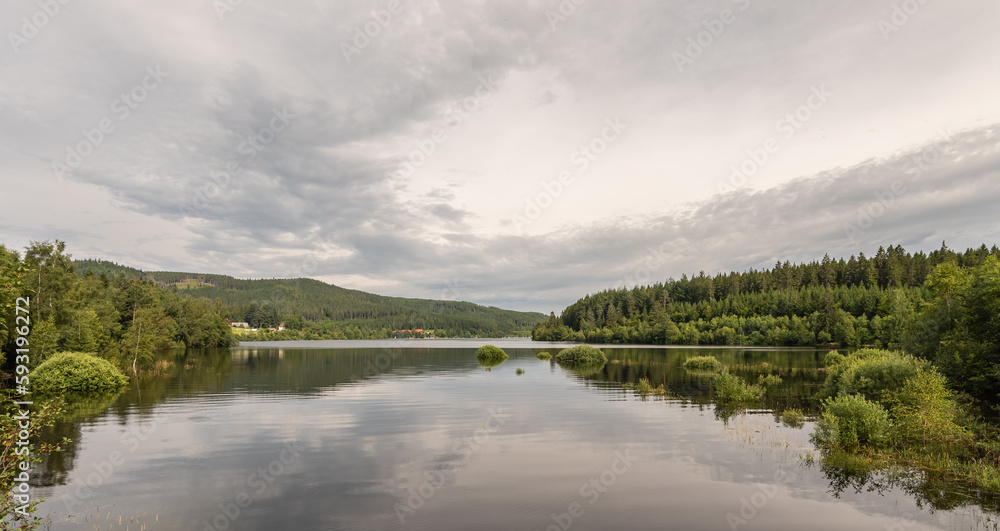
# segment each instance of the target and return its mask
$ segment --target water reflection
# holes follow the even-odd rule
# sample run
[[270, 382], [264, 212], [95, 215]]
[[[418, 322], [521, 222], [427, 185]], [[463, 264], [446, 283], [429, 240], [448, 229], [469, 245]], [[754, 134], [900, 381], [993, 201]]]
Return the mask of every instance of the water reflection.
[[[933, 513], [925, 507], [969, 507], [949, 498], [938, 501], [902, 483], [838, 475], [815, 460], [808, 439], [811, 423], [797, 430], [777, 423], [774, 415], [789, 407], [815, 413], [823, 352], [807, 350], [718, 349], [709, 351], [742, 375], [754, 378], [763, 368], [784, 375], [757, 410], [748, 412], [715, 407], [710, 376], [686, 371], [680, 366], [687, 357], [706, 353], [705, 349], [610, 348], [603, 367], [571, 368], [534, 358], [538, 352], [555, 350], [548, 344], [497, 341], [511, 357], [506, 370], [484, 371], [475, 358], [475, 342], [342, 343], [352, 348], [310, 349], [266, 344], [252, 348], [174, 351], [164, 356], [163, 375], [130, 388], [102, 413], [91, 412], [59, 424], [53, 432], [74, 438], [72, 448], [48, 459], [42, 476], [54, 529], [81, 529], [98, 505], [154, 529], [286, 529], [544, 529], [570, 522], [573, 529], [718, 529], [733, 525], [731, 517], [746, 521], [745, 529], [809, 529], [834, 521], [839, 529], [883, 528], [904, 521], [935, 529], [948, 524], [968, 528], [962, 512]], [[644, 378], [666, 387], [673, 398], [643, 402], [621, 385]], [[121, 462], [80, 497], [78, 490], [117, 450]], [[636, 466], [622, 464], [621, 455], [629, 456]]]

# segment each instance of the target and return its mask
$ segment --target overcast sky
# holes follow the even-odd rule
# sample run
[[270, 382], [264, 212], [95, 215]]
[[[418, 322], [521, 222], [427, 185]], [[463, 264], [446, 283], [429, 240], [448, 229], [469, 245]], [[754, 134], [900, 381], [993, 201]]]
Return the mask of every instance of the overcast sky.
[[32, 240], [64, 239], [74, 257], [107, 259], [145, 269], [220, 273], [249, 278], [305, 276], [378, 294], [466, 300], [516, 309], [556, 311], [587, 293], [705, 270], [710, 273], [877, 250], [880, 245], [902, 244], [910, 251], [1000, 243], [1000, 31], [1000, 4], [990, 0], [786, 2], [747, 0], [687, 1], [426, 1], [172, 0], [168, 2], [8, 0], [0, 4], [0, 25], [7, 46], [0, 51], [0, 173], [3, 179], [0, 242], [19, 249]]

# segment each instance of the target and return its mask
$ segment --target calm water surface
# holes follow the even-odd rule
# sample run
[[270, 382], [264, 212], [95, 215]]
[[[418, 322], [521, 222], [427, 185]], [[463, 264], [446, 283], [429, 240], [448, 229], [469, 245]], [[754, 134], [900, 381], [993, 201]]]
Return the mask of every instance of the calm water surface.
[[[790, 406], [814, 413], [824, 351], [810, 350], [651, 348], [605, 348], [611, 362], [599, 370], [573, 371], [534, 357], [540, 351], [558, 352], [558, 345], [518, 340], [489, 340], [505, 349], [512, 358], [490, 369], [477, 364], [475, 350], [484, 340], [375, 341], [250, 343], [234, 349], [191, 350], [169, 354], [163, 377], [136, 386], [110, 403], [81, 404], [50, 436], [70, 436], [73, 444], [44, 463], [39, 490], [48, 498], [40, 513], [52, 519], [52, 529], [426, 530], [801, 529], [994, 529], [991, 517], [972, 504], [928, 503], [926, 494], [824, 471], [808, 440], [813, 423], [794, 429], [777, 422], [776, 413]], [[709, 380], [679, 367], [687, 356], [712, 353], [737, 371], [767, 361], [786, 375], [783, 383], [769, 391], [765, 409], [737, 413], [714, 407]], [[619, 385], [644, 377], [667, 386], [672, 398], [643, 400]]]

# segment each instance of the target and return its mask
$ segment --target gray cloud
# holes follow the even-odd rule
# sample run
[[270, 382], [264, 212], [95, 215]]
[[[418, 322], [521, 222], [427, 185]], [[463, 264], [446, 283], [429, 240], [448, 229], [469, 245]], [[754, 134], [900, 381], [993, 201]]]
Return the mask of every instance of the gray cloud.
[[[389, 2], [245, 2], [220, 19], [208, 2], [193, 1], [138, 7], [115, 1], [67, 5], [16, 52], [0, 49], [0, 164], [9, 193], [0, 220], [12, 246], [47, 238], [67, 239], [71, 249], [153, 269], [198, 270], [254, 277], [280, 276], [297, 271], [359, 289], [409, 296], [451, 296], [509, 307], [555, 311], [585, 293], [629, 282], [661, 245], [669, 251], [650, 268], [650, 282], [693, 271], [766, 266], [779, 259], [810, 259], [897, 243], [926, 250], [946, 239], [957, 246], [996, 240], [996, 136], [1000, 107], [989, 88], [1000, 76], [993, 52], [1000, 43], [990, 22], [1000, 9], [970, 1], [924, 6], [886, 40], [879, 28], [892, 6], [854, 0], [827, 6], [727, 1], [714, 3], [586, 2], [551, 25], [562, 1], [446, 2], [407, 0], [374, 37], [356, 37]], [[496, 192], [539, 189], [538, 179], [578, 141], [597, 133], [589, 128], [618, 113], [630, 116], [628, 137], [615, 147], [627, 160], [600, 161], [526, 234], [512, 234], [508, 213], [521, 206]], [[773, 120], [799, 104], [811, 85], [833, 86], [837, 99], [768, 165], [757, 185], [711, 198], [702, 180], [773, 128]], [[91, 135], [104, 118], [115, 127], [63, 182], [50, 167]], [[852, 240], [844, 229], [899, 178], [907, 191]], [[734, 18], [679, 72], [675, 57], [712, 26], [725, 8]], [[940, 124], [955, 124], [957, 132], [935, 162], [912, 172], [912, 157], [933, 145]], [[142, 84], [150, 67], [168, 75], [123, 117], [122, 98]], [[0, 21], [14, 34], [36, 4], [0, 5]], [[628, 198], [666, 198], [655, 207], [615, 208]], [[60, 206], [45, 211], [30, 206], [41, 196]], [[401, 162], [422, 160], [410, 175], [398, 175]], [[437, 128], [447, 132], [447, 142], [427, 144]]]

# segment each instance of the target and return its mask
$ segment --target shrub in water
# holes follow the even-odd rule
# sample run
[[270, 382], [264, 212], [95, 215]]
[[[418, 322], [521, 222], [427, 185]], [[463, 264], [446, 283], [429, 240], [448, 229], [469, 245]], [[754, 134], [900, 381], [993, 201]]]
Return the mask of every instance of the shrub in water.
[[882, 448], [889, 442], [892, 428], [888, 412], [882, 405], [868, 400], [860, 394], [831, 397], [824, 402], [824, 413], [816, 428], [813, 438], [818, 444], [830, 449], [838, 449], [854, 451], [861, 447], [876, 449]]
[[525, 370], [522, 368], [517, 368], [515, 372], [517, 375], [521, 375], [525, 373]]
[[781, 414], [780, 419], [783, 424], [790, 427], [797, 428], [802, 427], [805, 421], [805, 415], [800, 410], [793, 408], [784, 410]]
[[841, 361], [830, 367], [829, 374], [822, 391], [822, 396], [829, 397], [845, 396], [860, 394], [870, 401], [882, 402], [885, 398], [900, 391], [908, 380], [914, 377], [920, 369], [929, 369], [929, 363], [901, 353], [877, 349], [862, 349], [852, 353]]
[[687, 359], [683, 364], [683, 368], [688, 370], [717, 372], [723, 368], [723, 364], [717, 359], [711, 356], [697, 356]]
[[747, 384], [741, 377], [725, 372], [716, 375], [713, 381], [718, 401], [738, 403], [742, 403], [758, 401], [764, 397], [765, 390], [762, 386]]
[[840, 353], [836, 351], [831, 351], [824, 357], [824, 362], [825, 366], [830, 367], [838, 364], [844, 361], [846, 357]]
[[118, 390], [128, 384], [128, 378], [108, 361], [86, 353], [64, 352], [53, 356], [38, 366], [29, 376], [33, 391], [40, 395], [52, 395], [64, 392], [83, 394], [105, 393]]
[[594, 364], [602, 364], [607, 362], [607, 357], [603, 352], [595, 347], [588, 345], [579, 345], [574, 347], [565, 349], [559, 352], [556, 357], [556, 361], [569, 363]]
[[922, 445], [947, 443], [951, 444], [969, 436], [969, 432], [957, 423], [960, 412], [947, 386], [945, 377], [933, 369], [928, 370], [920, 369], [914, 377], [908, 380], [901, 390], [890, 399], [890, 410], [895, 424], [897, 441], [914, 445], [918, 443]]
[[765, 386], [772, 386], [777, 385], [782, 383], [783, 379], [778, 375], [772, 374], [762, 375], [758, 376], [758, 384]]
[[477, 351], [477, 359], [484, 361], [502, 361], [508, 359], [509, 356], [501, 349], [493, 345], [482, 345]]
[[540, 360], [548, 360], [551, 358], [551, 354], [548, 352], [541, 352], [536, 355], [536, 357]]

